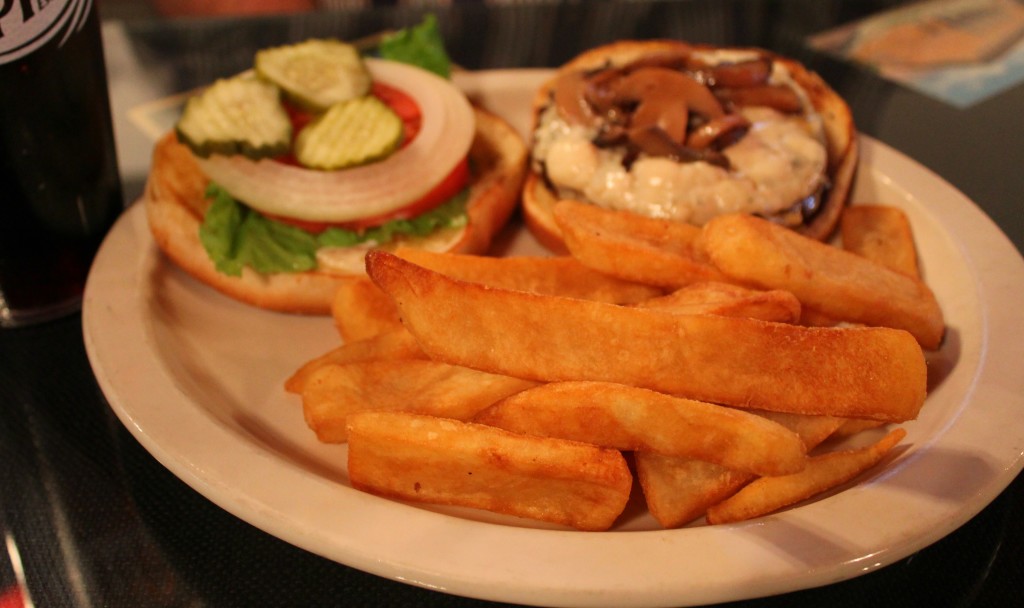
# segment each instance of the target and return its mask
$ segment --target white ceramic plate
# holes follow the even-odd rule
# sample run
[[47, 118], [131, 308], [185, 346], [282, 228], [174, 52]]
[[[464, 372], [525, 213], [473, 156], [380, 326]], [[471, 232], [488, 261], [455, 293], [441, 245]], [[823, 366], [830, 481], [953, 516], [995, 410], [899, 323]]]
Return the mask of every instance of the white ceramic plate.
[[[855, 199], [896, 205], [908, 211], [915, 230], [924, 273], [945, 311], [950, 333], [941, 351], [929, 354], [930, 394], [920, 419], [905, 425], [909, 435], [897, 456], [840, 491], [777, 514], [736, 525], [660, 530], [639, 504], [631, 507], [615, 529], [601, 534], [561, 530], [479, 512], [407, 505], [360, 493], [349, 486], [345, 469], [346, 447], [320, 445], [304, 425], [298, 398], [283, 391], [282, 382], [303, 362], [339, 344], [331, 320], [269, 313], [238, 304], [193, 281], [161, 258], [150, 238], [142, 206], [132, 207], [113, 229], [98, 256], [86, 289], [83, 322], [88, 355], [103, 391], [122, 422], [161, 463], [216, 504], [269, 533], [324, 557], [382, 576], [459, 595], [540, 605], [615, 606], [703, 604], [772, 594], [836, 582], [885, 566], [945, 536], [986, 506], [1022, 469], [1024, 382], [1019, 303], [1024, 300], [1024, 261], [1005, 236], [964, 196], [918, 164], [866, 136]], [[529, 99], [544, 71], [500, 71], [459, 75], [460, 84], [525, 129]], [[510, 242], [512, 252], [536, 246], [521, 231]]]

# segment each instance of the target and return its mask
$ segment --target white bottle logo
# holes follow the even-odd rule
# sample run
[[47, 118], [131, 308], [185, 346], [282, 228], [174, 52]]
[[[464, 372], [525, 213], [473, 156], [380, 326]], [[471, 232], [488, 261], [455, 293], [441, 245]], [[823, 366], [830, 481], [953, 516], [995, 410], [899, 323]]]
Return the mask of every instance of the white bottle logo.
[[19, 59], [32, 53], [55, 37], [61, 36], [57, 46], [62, 46], [69, 36], [80, 29], [88, 17], [93, 0], [0, 0], [0, 64], [5, 64]]

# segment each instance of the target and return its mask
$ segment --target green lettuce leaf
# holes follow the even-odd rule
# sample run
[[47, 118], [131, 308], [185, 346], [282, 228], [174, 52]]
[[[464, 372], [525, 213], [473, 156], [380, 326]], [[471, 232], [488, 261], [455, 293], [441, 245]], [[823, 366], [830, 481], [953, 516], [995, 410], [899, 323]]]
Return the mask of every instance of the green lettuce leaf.
[[445, 78], [449, 78], [451, 70], [451, 63], [438, 28], [436, 16], [429, 13], [419, 25], [403, 29], [384, 38], [378, 47], [378, 52], [382, 58], [401, 62], [417, 66], [435, 73]]
[[464, 189], [462, 192], [436, 208], [410, 219], [393, 220], [381, 225], [360, 232], [333, 227], [321, 233], [318, 240], [321, 246], [336, 246], [345, 247], [370, 242], [383, 245], [390, 242], [400, 235], [418, 237], [428, 236], [436, 230], [449, 227], [455, 228], [465, 226], [467, 219], [465, 208], [468, 197], [468, 189]]
[[392, 221], [364, 231], [355, 231], [332, 227], [316, 236], [295, 226], [267, 218], [236, 200], [222, 188], [211, 183], [206, 192], [212, 203], [199, 229], [200, 241], [219, 272], [231, 276], [241, 276], [243, 267], [248, 266], [262, 274], [309, 271], [317, 268], [316, 251], [321, 247], [346, 247], [367, 243], [382, 245], [390, 242], [399, 236], [424, 237], [441, 228], [455, 228], [464, 226], [467, 221], [466, 208], [468, 188], [437, 208], [411, 219]]
[[200, 240], [218, 271], [229, 276], [241, 276], [243, 266], [248, 266], [261, 273], [286, 272], [300, 272], [316, 268], [317, 241], [314, 236], [296, 227], [268, 219], [236, 201], [231, 195], [215, 184], [210, 184], [205, 195], [213, 201], [199, 229]]

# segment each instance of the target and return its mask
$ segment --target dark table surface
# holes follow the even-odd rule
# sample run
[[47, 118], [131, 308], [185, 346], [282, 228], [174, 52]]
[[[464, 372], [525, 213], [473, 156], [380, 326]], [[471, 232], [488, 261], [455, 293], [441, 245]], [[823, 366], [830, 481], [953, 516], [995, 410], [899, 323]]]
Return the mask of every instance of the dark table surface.
[[[0, 332], [0, 520], [8, 549], [0, 559], [0, 594], [23, 578], [35, 606], [324, 606], [431, 605], [480, 606], [489, 604], [387, 580], [319, 557], [280, 540], [223, 511], [162, 467], [117, 420], [98, 386], [85, 353], [80, 314], [43, 325]], [[960, 109], [884, 79], [869, 70], [811, 50], [805, 37], [889, 7], [889, 2], [810, 0], [759, 2], [527, 2], [504, 7], [466, 3], [436, 10], [453, 59], [468, 69], [555, 66], [587, 47], [621, 38], [673, 37], [692, 41], [765, 47], [803, 60], [849, 99], [859, 129], [917, 160], [962, 191], [999, 225], [1019, 250], [1024, 249], [1024, 169], [1024, 84]], [[333, 10], [272, 17], [168, 20], [134, 12], [124, 18], [110, 9], [104, 30], [127, 201], [139, 195], [148, 162], [123, 117], [134, 104], [184, 90], [245, 68], [258, 47], [315, 36], [357, 37], [418, 22], [422, 9], [393, 7], [368, 10]], [[739, 602], [735, 606], [1016, 606], [1024, 592], [1024, 481], [1019, 477], [979, 514], [943, 539], [891, 565], [850, 580], [775, 597]], [[160, 76], [143, 82], [133, 80], [136, 73]]]

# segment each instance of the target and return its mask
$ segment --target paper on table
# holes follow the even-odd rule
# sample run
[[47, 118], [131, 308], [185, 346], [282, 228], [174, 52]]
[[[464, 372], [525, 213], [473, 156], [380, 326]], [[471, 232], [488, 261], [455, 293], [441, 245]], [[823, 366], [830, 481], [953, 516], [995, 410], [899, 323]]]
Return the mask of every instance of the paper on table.
[[885, 12], [811, 37], [807, 40], [810, 46], [862, 64], [878, 71], [882, 76], [958, 107], [966, 107], [1009, 88], [1024, 80], [1024, 6], [1014, 0], [932, 0]]

